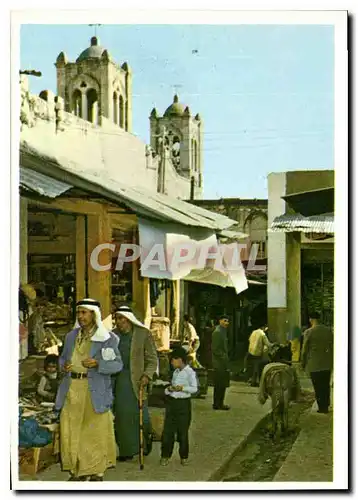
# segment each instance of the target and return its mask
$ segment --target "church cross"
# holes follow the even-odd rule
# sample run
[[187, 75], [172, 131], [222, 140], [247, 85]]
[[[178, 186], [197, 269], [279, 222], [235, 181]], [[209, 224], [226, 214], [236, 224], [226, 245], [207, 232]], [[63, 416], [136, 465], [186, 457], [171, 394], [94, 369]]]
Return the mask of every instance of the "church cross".
[[94, 27], [94, 35], [97, 36], [97, 27], [99, 27], [102, 25], [100, 24], [96, 23], [98, 24], [89, 24], [90, 27]]

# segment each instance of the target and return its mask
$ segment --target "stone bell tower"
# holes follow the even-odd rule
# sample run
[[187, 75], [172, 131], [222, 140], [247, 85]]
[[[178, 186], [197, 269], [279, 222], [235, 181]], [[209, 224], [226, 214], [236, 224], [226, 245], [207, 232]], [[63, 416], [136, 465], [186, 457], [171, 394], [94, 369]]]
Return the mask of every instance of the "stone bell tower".
[[132, 73], [127, 63], [123, 63], [121, 67], [113, 61], [108, 51], [99, 44], [98, 38], [94, 36], [91, 40], [90, 46], [81, 53], [75, 62], [69, 62], [65, 53], [61, 52], [57, 58], [55, 66], [57, 70], [57, 94], [64, 99], [65, 110], [93, 123], [100, 126], [104, 116], [124, 130], [131, 132], [132, 126]]
[[188, 179], [194, 178], [195, 186], [201, 189], [203, 182], [203, 157], [202, 153], [203, 141], [203, 123], [198, 113], [193, 118], [189, 107], [179, 102], [179, 97], [175, 95], [172, 103], [167, 109], [161, 118], [155, 108], [152, 111], [150, 117], [150, 128], [151, 146], [154, 150], [159, 151], [159, 141], [161, 137], [164, 138], [165, 144], [170, 149], [172, 162], [178, 174]]

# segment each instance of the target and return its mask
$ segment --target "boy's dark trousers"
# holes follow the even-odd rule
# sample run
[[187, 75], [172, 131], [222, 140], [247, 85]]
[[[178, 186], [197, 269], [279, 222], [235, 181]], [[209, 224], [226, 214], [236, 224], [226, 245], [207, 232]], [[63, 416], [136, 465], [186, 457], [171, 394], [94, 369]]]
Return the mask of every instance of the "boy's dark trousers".
[[188, 433], [191, 421], [191, 398], [180, 399], [176, 399], [167, 395], [166, 402], [166, 406], [165, 419], [162, 440], [162, 450], [161, 454], [162, 458], [170, 458], [172, 455], [176, 436], [179, 443], [179, 454], [181, 459], [187, 459], [189, 454], [189, 442]]

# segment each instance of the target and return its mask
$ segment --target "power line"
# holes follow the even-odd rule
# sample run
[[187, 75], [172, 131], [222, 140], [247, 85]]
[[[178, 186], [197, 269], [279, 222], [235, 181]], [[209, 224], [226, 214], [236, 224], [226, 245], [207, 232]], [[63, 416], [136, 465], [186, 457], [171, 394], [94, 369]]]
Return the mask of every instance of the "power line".
[[[284, 145], [288, 142], [298, 142], [302, 141], [303, 137], [296, 136], [298, 137], [284, 138], [276, 138], [279, 139], [277, 142], [272, 142], [269, 144], [236, 144], [232, 146], [214, 147], [208, 147], [210, 148], [203, 147], [203, 152], [223, 151], [224, 150], [228, 151], [246, 149], [255, 149], [273, 147], [277, 145]], [[106, 132], [102, 130], [96, 129], [96, 133], [100, 135], [120, 137], [124, 137], [122, 133], [110, 132]], [[84, 132], [82, 133], [87, 133], [87, 129], [84, 127], [80, 127], [72, 126], [71, 129], [74, 130], [80, 130]], [[314, 139], [319, 143], [327, 141], [330, 138], [326, 138]], [[127, 151], [138, 151], [138, 148], [130, 148], [126, 147]], [[185, 148], [181, 147], [179, 151], [188, 152], [190, 148]], [[314, 138], [311, 136], [306, 136], [305, 139], [309, 139]], [[133, 136], [140, 140], [142, 140], [137, 136]]]

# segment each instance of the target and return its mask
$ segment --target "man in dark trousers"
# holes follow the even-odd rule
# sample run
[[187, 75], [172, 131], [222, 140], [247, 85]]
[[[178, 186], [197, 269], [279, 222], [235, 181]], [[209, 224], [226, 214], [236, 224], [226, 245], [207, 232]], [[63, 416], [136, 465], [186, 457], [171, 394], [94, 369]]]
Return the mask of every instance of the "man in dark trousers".
[[228, 344], [227, 331], [229, 324], [229, 320], [226, 316], [222, 316], [219, 320], [219, 324], [212, 333], [212, 364], [214, 372], [214, 385], [213, 408], [215, 410], [230, 410], [229, 406], [224, 405], [225, 392], [230, 383]]
[[303, 369], [309, 373], [314, 387], [319, 413], [327, 413], [330, 405], [330, 382], [331, 372], [333, 368], [333, 332], [328, 328], [320, 323], [320, 313], [312, 312], [309, 317], [311, 328], [305, 331], [301, 360]]

